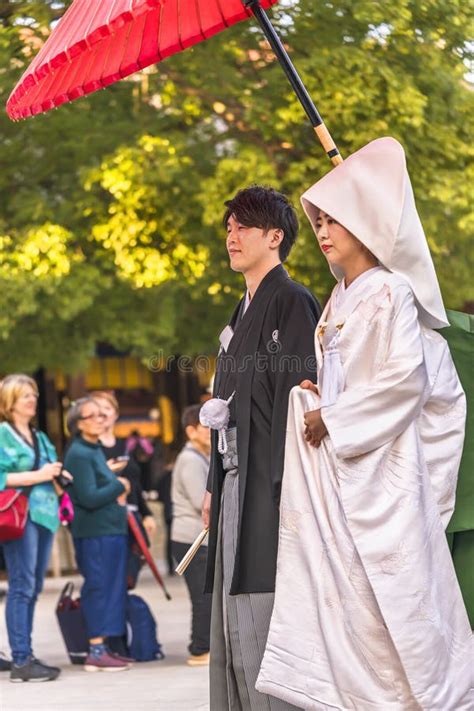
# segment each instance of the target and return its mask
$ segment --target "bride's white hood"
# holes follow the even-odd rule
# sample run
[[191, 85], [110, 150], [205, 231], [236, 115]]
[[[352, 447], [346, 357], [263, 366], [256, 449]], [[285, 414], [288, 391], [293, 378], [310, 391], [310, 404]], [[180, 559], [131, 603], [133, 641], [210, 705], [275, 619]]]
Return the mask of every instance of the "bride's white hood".
[[[330, 172], [304, 193], [301, 199], [303, 207], [314, 229], [319, 211], [323, 210], [341, 224], [362, 242], [377, 258], [382, 265], [406, 279], [413, 290], [416, 299], [421, 321], [430, 328], [449, 326], [443, 303], [440, 289], [430, 252], [420, 219], [417, 212], [413, 191], [407, 170], [404, 148], [394, 138], [384, 137], [373, 141], [359, 150]], [[342, 274], [336, 268], [332, 271], [338, 280], [342, 278]]]

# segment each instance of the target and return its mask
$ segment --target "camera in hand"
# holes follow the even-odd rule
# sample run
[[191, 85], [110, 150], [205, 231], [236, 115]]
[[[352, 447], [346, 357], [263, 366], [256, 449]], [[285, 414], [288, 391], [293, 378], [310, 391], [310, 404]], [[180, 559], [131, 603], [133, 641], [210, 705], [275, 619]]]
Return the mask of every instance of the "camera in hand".
[[73, 480], [68, 478], [63, 474], [63, 470], [61, 470], [61, 473], [56, 477], [56, 481], [60, 487], [64, 489], [71, 485]]

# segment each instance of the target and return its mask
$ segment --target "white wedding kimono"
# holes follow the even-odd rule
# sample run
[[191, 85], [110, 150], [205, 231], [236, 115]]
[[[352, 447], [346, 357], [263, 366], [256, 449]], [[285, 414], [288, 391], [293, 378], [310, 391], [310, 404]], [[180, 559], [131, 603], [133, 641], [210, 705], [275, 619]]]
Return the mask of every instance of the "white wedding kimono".
[[[345, 291], [343, 281], [336, 286], [316, 330], [317, 371], [321, 372], [325, 349], [341, 357], [322, 373], [322, 395], [336, 401], [320, 410], [328, 432], [317, 450], [304, 440], [304, 412], [321, 408], [319, 395], [294, 387], [290, 397], [282, 494], [275, 604], [265, 653], [256, 689], [307, 710], [355, 711], [472, 711], [472, 635], [445, 537], [445, 528], [453, 511], [456, 482], [464, 435], [465, 399], [445, 340], [438, 333], [421, 325], [411, 288], [404, 279], [380, 267], [363, 274]], [[327, 379], [342, 379], [336, 399]]]

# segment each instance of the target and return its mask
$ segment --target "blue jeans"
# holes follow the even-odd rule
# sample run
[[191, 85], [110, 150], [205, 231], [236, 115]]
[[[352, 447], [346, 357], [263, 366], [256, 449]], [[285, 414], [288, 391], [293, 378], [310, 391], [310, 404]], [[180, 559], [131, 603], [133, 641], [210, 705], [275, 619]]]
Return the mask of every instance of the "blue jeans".
[[16, 540], [3, 543], [3, 550], [8, 576], [8, 590], [6, 606], [6, 623], [13, 662], [18, 665], [24, 664], [32, 653], [31, 636], [32, 632], [34, 611], [37, 598], [42, 589], [49, 559], [53, 540], [53, 533], [44, 527], [35, 523], [29, 517], [22, 537]]
[[126, 610], [127, 590], [126, 569], [128, 553], [128, 537], [124, 535], [106, 535], [97, 537], [83, 538], [74, 538], [74, 543], [78, 568], [85, 580], [81, 590], [81, 606], [85, 620], [88, 639], [99, 637], [122, 636], [126, 631]]

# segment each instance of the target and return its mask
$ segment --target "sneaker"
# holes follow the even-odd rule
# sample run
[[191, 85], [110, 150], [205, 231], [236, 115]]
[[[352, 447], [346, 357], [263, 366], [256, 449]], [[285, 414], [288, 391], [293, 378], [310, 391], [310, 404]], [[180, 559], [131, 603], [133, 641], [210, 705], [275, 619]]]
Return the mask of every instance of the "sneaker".
[[209, 666], [210, 653], [208, 652], [199, 655], [195, 655], [191, 654], [186, 662], [188, 666]]
[[86, 659], [84, 666], [84, 670], [87, 672], [99, 672], [97, 671], [114, 672], [125, 671], [130, 669], [130, 664], [123, 661], [113, 656], [109, 652], [105, 652], [100, 655], [96, 656], [89, 654]]
[[12, 666], [12, 662], [6, 658], [6, 657], [1, 651], [0, 654], [0, 672], [5, 671], [10, 671]]
[[123, 662], [127, 664], [131, 664], [136, 661], [135, 659], [109, 650], [107, 652], [110, 656]]
[[46, 664], [41, 660], [33, 656], [32, 659], [34, 661], [46, 668], [55, 672], [59, 675], [61, 671], [62, 670], [58, 667]]
[[59, 676], [60, 670], [43, 665], [37, 660], [31, 657], [25, 664], [21, 665], [12, 664], [10, 675], [10, 681], [14, 683], [27, 682], [42, 682], [55, 680]]

